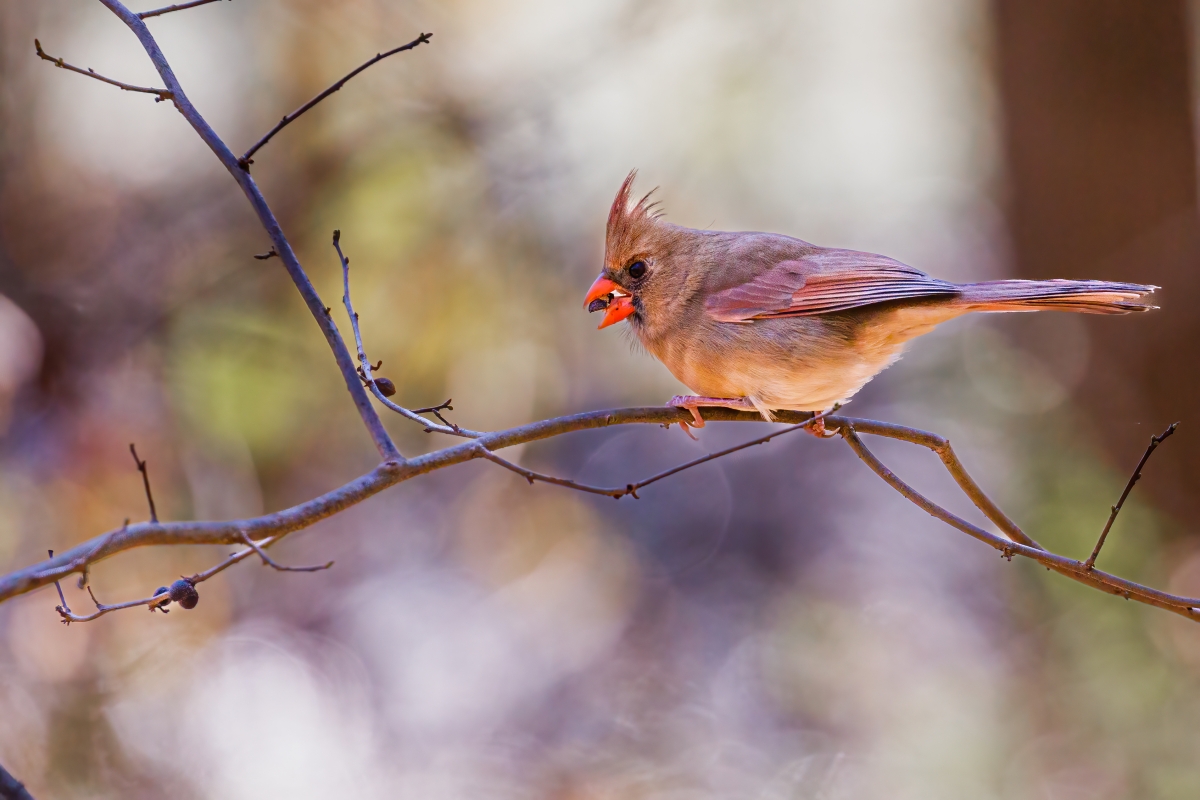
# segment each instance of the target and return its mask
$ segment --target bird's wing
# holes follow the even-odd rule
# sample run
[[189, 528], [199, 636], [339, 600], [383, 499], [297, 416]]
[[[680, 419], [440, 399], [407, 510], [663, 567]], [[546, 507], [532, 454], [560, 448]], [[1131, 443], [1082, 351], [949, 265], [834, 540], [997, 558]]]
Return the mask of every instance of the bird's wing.
[[744, 322], [762, 318], [818, 315], [896, 300], [957, 295], [961, 290], [954, 284], [933, 278], [916, 269], [884, 256], [847, 250], [823, 249], [794, 260], [780, 261], [746, 282], [712, 294], [705, 301], [706, 310], [711, 317], [721, 322]]

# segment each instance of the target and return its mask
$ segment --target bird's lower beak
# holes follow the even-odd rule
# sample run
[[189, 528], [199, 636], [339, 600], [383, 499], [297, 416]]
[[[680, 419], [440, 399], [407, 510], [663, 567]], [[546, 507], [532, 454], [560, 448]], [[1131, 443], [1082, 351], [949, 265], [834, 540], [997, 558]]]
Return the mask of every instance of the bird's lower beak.
[[[636, 311], [631, 298], [614, 282], [601, 274], [590, 288], [585, 300], [584, 306], [589, 312], [605, 308], [605, 315], [597, 329], [602, 329], [625, 319]], [[614, 298], [615, 293], [622, 293]]]

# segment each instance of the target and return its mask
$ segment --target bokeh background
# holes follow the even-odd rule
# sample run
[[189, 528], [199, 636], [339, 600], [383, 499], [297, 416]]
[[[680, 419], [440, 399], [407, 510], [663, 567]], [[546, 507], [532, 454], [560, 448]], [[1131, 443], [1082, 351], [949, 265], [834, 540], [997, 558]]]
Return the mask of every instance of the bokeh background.
[[[923, 339], [854, 401], [853, 412], [948, 434], [972, 471], [1024, 527], [1053, 550], [1085, 556], [1150, 435], [1181, 419], [1117, 524], [1101, 564], [1132, 579], [1200, 594], [1200, 371], [1200, 266], [1196, 200], [1196, 9], [1183, 1], [867, 0], [863, 2], [236, 0], [149, 21], [187, 91], [235, 151], [366, 56], [433, 30], [433, 44], [380, 63], [280, 135], [257, 157], [254, 171], [320, 292], [336, 310], [340, 278], [329, 232], [342, 229], [369, 352], [411, 407], [453, 398], [456, 422], [487, 429], [584, 409], [662, 402], [682, 388], [617, 330], [596, 331], [579, 300], [600, 266], [604, 215], [621, 178], [634, 166], [681, 225], [779, 231], [822, 244], [882, 252], [948, 279], [1104, 277], [1162, 284], [1160, 313], [1132, 318], [1029, 315], [957, 321]], [[337, 561], [328, 573], [279, 574], [249, 561], [202, 586], [197, 609], [152, 616], [136, 610], [65, 628], [50, 586], [0, 605], [0, 761], [40, 798], [1089, 798], [1197, 798], [1200, 786], [1200, 626], [1083, 588], [1027, 563], [1010, 563], [903, 502], [838, 443], [795, 436], [698, 468], [619, 503], [527, 484], [490, 464], [469, 464], [404, 484], [287, 540], [274, 553], [290, 563]], [[56, 69], [34, 57], [35, 35], [51, 54], [133, 83], [158, 83], [133, 35], [95, 1], [0, 4], [0, 569], [15, 569], [147, 513], [129, 442], [146, 458], [163, 518], [237, 518], [289, 506], [369, 470], [375, 458], [323, 341], [278, 262], [251, 259], [270, 245], [235, 185], [172, 108]], [[596, 481], [626, 481], [759, 433], [764, 424], [708, 426], [697, 443], [661, 427], [583, 433], [509, 453], [528, 466]], [[126, 600], [221, 559], [228, 547], [131, 551], [94, 568], [91, 584], [102, 601]], [[877, 452], [919, 486], [976, 520], [929, 453], [883, 441]], [[446, 444], [393, 416], [386, 420], [406, 454]], [[86, 595], [69, 582], [71, 605], [86, 609]]]

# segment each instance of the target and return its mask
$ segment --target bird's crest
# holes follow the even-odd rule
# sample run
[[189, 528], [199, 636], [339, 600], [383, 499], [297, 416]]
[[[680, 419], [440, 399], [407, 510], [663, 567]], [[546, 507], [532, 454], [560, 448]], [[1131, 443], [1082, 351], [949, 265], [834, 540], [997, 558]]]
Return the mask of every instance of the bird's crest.
[[634, 169], [628, 175], [619, 189], [610, 209], [607, 223], [605, 261], [611, 266], [618, 266], [616, 262], [635, 251], [645, 236], [654, 230], [654, 224], [663, 214], [657, 201], [649, 202], [655, 190], [651, 190], [635, 204], [630, 203], [632, 185], [638, 172]]

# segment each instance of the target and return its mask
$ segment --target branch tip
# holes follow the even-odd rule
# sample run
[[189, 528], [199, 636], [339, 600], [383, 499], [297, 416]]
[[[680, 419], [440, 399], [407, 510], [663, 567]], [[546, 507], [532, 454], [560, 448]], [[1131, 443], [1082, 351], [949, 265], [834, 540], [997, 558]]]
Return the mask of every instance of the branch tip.
[[[242, 532], [241, 536], [242, 540], [258, 554], [264, 566], [269, 566], [277, 571], [296, 572], [312, 572], [325, 570], [330, 568], [336, 563], [332, 560], [322, 565], [299, 567], [281, 565], [276, 562], [267, 555], [263, 546], [257, 543], [246, 533]], [[267, 540], [269, 544], [272, 540]]]
[[129, 447], [137, 468], [141, 475], [143, 480], [145, 493], [147, 498], [150, 514], [150, 522], [155, 523], [159, 521], [157, 516], [155, 503], [152, 495], [150, 483], [148, 475], [147, 462], [138, 458], [135, 446], [132, 442]]
[[1152, 436], [1149, 444], [1128, 481], [1117, 503], [1110, 507], [1110, 514], [1091, 554], [1082, 566], [1086, 571], [1092, 571], [1108, 535], [1120, 511], [1135, 485], [1142, 476], [1142, 470], [1157, 447], [1174, 433], [1179, 424], [1178, 420], [1160, 434]]
[[220, 0], [193, 0], [193, 2], [172, 5], [149, 11], [137, 13], [136, 15], [139, 19], [143, 20], [163, 15], [174, 12], [193, 8], [215, 2]]
[[174, 99], [174, 94], [170, 90], [148, 87], [137, 86], [106, 77], [89, 68], [83, 69], [65, 62], [62, 57], [53, 57], [46, 53], [42, 47], [39, 40], [35, 38], [35, 52], [38, 57], [52, 63], [57, 67], [83, 75], [124, 90], [139, 93], [154, 94], [157, 102]]
[[421, 33], [417, 38], [406, 44], [385, 52], [379, 53], [335, 82], [292, 113], [283, 116], [277, 124], [245, 152], [238, 162], [240, 165], [252, 163], [251, 157], [285, 127], [332, 94], [338, 91], [351, 79], [374, 64], [392, 55], [409, 50], [430, 41], [432, 34]]

